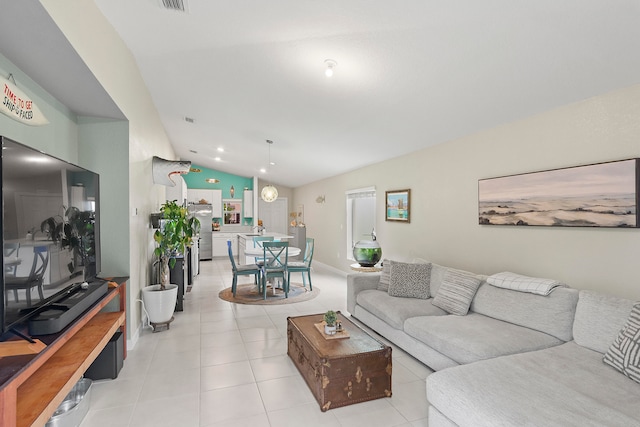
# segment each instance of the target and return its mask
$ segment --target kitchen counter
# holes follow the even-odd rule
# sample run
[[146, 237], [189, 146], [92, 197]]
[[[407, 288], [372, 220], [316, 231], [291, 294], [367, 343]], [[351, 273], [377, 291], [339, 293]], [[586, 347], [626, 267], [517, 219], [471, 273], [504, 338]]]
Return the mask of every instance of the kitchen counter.
[[285, 240], [293, 238], [295, 236], [273, 232], [266, 232], [264, 233], [238, 233], [238, 236], [241, 237], [252, 240], [254, 236], [255, 237], [274, 237], [274, 240]]
[[273, 232], [269, 232], [262, 234], [244, 230], [238, 231], [233, 231], [229, 226], [217, 231], [212, 232], [212, 257], [219, 257], [228, 256], [227, 240], [231, 240], [232, 244], [232, 251], [237, 257], [239, 263], [243, 265], [245, 258], [244, 253], [245, 247], [254, 248], [253, 237], [260, 236], [272, 237], [276, 240], [287, 240], [293, 238], [293, 236], [285, 234]]
[[237, 245], [238, 263], [243, 264], [249, 264], [253, 261], [253, 257], [249, 257], [245, 255], [245, 250], [255, 248], [253, 240], [254, 237], [273, 237], [275, 241], [282, 240], [287, 240], [293, 238], [293, 236], [285, 234], [274, 232], [257, 233], [253, 232], [246, 233], [238, 233]]

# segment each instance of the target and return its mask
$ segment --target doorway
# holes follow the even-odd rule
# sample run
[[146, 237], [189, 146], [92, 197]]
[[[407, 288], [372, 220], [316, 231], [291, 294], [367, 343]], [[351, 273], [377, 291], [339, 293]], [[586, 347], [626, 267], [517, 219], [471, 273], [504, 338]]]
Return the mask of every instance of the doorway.
[[279, 198], [272, 202], [264, 202], [260, 197], [259, 201], [258, 212], [258, 218], [263, 221], [263, 225], [267, 232], [274, 232], [284, 234], [288, 234], [288, 198]]

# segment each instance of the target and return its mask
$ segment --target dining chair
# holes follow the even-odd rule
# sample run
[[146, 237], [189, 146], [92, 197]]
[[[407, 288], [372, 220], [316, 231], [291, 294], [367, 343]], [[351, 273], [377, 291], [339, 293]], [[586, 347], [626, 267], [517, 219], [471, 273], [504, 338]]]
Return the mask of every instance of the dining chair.
[[[267, 279], [278, 277], [282, 277], [282, 287], [286, 298], [288, 298], [289, 286], [288, 288], [287, 275], [288, 252], [289, 242], [287, 241], [279, 241], [275, 242], [265, 241], [263, 244], [263, 253], [261, 269], [262, 271], [261, 276], [263, 297], [266, 301], [267, 289]], [[275, 288], [275, 281], [273, 284]]]
[[[274, 237], [272, 236], [255, 236], [253, 237], [254, 247], [258, 247], [261, 248], [263, 247], [263, 243], [267, 241], [274, 241]], [[256, 256], [255, 261], [257, 265], [261, 265], [262, 259], [263, 258], [257, 257]]]
[[[273, 236], [255, 236], [253, 237], [254, 247], [261, 248], [264, 241], [271, 241], [275, 240]], [[262, 258], [260, 257], [255, 257], [254, 260], [255, 264], [259, 267], [261, 267], [262, 263]], [[256, 284], [260, 287], [261, 283], [260, 282], [256, 282]]]
[[[3, 250], [3, 255], [5, 259], [5, 277], [15, 277], [17, 269], [19, 262], [17, 262], [19, 255], [20, 243], [5, 243]], [[16, 262], [12, 262], [11, 265], [6, 265], [6, 261], [9, 259], [14, 259]]]
[[5, 290], [13, 290], [15, 301], [18, 302], [18, 290], [26, 290], [26, 296], [27, 306], [31, 308], [31, 291], [33, 287], [37, 287], [40, 299], [40, 300], [44, 300], [43, 288], [44, 274], [47, 268], [49, 260], [49, 252], [47, 246], [33, 246], [33, 260], [30, 272], [28, 276], [20, 277], [11, 277], [5, 278]]
[[307, 273], [309, 284], [309, 290], [312, 290], [311, 275], [310, 276], [311, 268], [311, 264], [313, 256], [314, 250], [314, 238], [306, 238], [306, 243], [303, 261], [293, 261], [287, 264], [287, 282], [289, 285], [291, 273], [301, 272], [302, 274], [303, 285], [306, 287], [305, 272]]
[[228, 253], [232, 267], [233, 276], [232, 287], [232, 292], [234, 297], [236, 296], [238, 276], [243, 275], [253, 275], [255, 284], [259, 284], [261, 271], [259, 266], [255, 264], [250, 264], [236, 265], [233, 254], [232, 249], [232, 243], [230, 239], [227, 242], [228, 249]]

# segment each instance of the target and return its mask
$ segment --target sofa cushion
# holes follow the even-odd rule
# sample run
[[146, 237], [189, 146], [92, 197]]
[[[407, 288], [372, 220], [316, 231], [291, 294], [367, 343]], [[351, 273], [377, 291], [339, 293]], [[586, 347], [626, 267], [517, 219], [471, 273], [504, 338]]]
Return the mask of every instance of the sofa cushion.
[[573, 321], [579, 294], [578, 290], [567, 288], [558, 288], [548, 296], [543, 296], [494, 287], [486, 282], [480, 285], [469, 310], [494, 318], [549, 334], [564, 341], [572, 340]]
[[446, 315], [446, 312], [432, 305], [431, 300], [393, 297], [385, 292], [377, 290], [367, 290], [359, 293], [356, 298], [357, 304], [376, 316], [394, 328], [402, 330], [405, 320], [411, 317], [420, 316], [439, 316]]
[[593, 291], [581, 290], [579, 295], [573, 327], [573, 333], [576, 343], [580, 345], [605, 354], [626, 322], [634, 304], [631, 300], [601, 294]]
[[640, 383], [640, 303], [636, 303], [633, 307], [627, 322], [603, 358], [604, 362], [608, 364], [633, 380]]
[[550, 294], [556, 287], [567, 287], [567, 285], [556, 280], [532, 277], [522, 275], [510, 272], [502, 272], [491, 275], [487, 278], [487, 282], [492, 285], [497, 287], [524, 292], [532, 293], [545, 296]]
[[497, 358], [478, 363], [450, 368], [431, 374], [427, 379], [427, 398], [433, 406], [458, 425], [478, 427], [491, 426], [640, 426], [640, 386], [601, 362], [602, 355], [578, 345], [573, 341], [562, 345], [538, 351]]
[[429, 288], [431, 271], [431, 263], [426, 264], [422, 263], [416, 264], [399, 262], [391, 260], [390, 263], [391, 265], [389, 279], [389, 287], [388, 291], [389, 295], [397, 297], [414, 298], [427, 299], [431, 297]]
[[385, 291], [383, 292], [388, 292], [390, 281], [390, 273], [391, 263], [389, 259], [384, 259], [382, 263], [382, 270], [380, 276], [380, 280], [378, 286], [378, 290]]
[[561, 344], [561, 340], [547, 334], [498, 320], [476, 313], [470, 313], [466, 316], [425, 316], [408, 318], [404, 324], [404, 332], [436, 350], [460, 364], [464, 364], [499, 356], [541, 349]]
[[441, 285], [433, 301], [434, 305], [441, 308], [449, 313], [462, 316], [467, 314], [472, 300], [480, 284], [480, 279], [472, 274], [455, 270], [448, 270], [445, 274]]

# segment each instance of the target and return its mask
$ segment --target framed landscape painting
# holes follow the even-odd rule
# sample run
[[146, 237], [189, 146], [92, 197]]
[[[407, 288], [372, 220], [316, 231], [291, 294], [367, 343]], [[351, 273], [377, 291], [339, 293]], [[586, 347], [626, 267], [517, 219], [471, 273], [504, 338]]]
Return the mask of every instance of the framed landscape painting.
[[409, 223], [410, 221], [410, 189], [401, 190], [387, 191], [385, 193], [386, 206], [385, 219], [387, 221], [397, 221]]
[[637, 211], [639, 182], [639, 158], [524, 174], [479, 180], [478, 187], [479, 224], [484, 225], [549, 226], [639, 228]]

